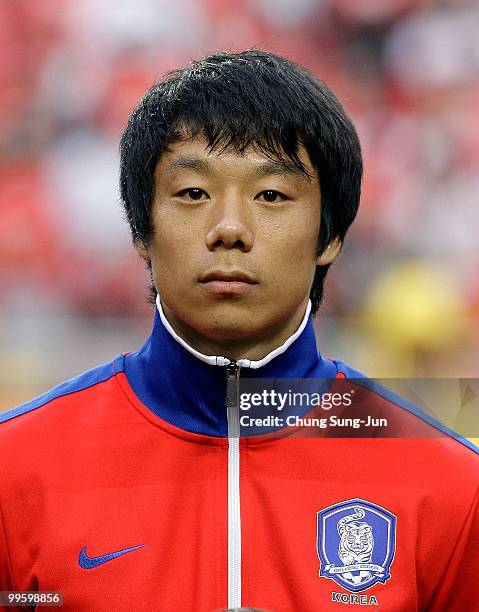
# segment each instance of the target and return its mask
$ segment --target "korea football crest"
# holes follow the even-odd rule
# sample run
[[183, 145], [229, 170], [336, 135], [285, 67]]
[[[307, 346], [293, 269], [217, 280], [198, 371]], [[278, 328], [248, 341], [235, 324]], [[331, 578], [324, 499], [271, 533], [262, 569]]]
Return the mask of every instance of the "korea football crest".
[[327, 507], [317, 513], [317, 550], [320, 562], [320, 576], [333, 580], [339, 585], [353, 592], [366, 590], [378, 582], [385, 583], [390, 577], [390, 567], [395, 556], [396, 532], [396, 516], [378, 505], [361, 499], [352, 499]]

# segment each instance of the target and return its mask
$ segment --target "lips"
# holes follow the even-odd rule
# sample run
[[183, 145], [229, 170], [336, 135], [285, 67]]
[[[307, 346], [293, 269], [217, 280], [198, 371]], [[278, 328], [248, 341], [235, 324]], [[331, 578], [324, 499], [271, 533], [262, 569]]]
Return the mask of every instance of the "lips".
[[256, 280], [247, 274], [241, 271], [233, 271], [229, 272], [216, 270], [206, 273], [200, 280], [200, 285], [209, 295], [219, 299], [230, 298], [239, 298], [248, 294], [253, 291], [258, 284]]
[[211, 271], [203, 276], [200, 280], [200, 282], [205, 283], [214, 281], [231, 282], [241, 282], [251, 284], [257, 284], [257, 281], [247, 274], [243, 272], [239, 271], [226, 272], [224, 271]]

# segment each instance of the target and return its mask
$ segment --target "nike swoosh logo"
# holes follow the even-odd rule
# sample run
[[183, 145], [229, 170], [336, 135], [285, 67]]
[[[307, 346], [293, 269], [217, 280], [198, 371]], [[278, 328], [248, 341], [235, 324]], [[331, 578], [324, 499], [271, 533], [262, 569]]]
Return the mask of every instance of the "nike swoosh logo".
[[146, 546], [146, 544], [143, 544], [113, 552], [103, 555], [95, 557], [90, 557], [86, 554], [86, 550], [87, 546], [84, 546], [81, 550], [79, 554], [78, 561], [79, 565], [84, 569], [92, 569], [123, 555], [133, 551], [139, 548]]

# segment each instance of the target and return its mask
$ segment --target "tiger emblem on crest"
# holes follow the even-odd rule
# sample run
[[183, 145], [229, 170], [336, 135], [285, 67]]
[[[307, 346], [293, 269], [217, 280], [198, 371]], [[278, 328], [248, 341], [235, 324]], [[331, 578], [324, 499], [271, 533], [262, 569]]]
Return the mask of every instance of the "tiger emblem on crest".
[[[374, 545], [374, 540], [372, 528], [368, 523], [356, 520], [365, 517], [365, 512], [359, 507], [354, 507], [354, 514], [348, 515], [339, 520], [337, 527], [340, 538], [338, 551], [338, 555], [344, 566], [347, 566], [359, 563], [370, 563], [372, 556]], [[353, 576], [352, 571], [344, 574], [357, 585], [371, 577], [371, 572], [362, 570], [358, 576]]]

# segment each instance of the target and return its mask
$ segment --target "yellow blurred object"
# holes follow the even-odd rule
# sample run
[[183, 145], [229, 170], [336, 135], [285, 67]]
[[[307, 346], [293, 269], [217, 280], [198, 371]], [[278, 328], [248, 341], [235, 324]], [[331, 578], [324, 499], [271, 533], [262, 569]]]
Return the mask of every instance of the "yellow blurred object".
[[462, 321], [465, 314], [464, 298], [454, 279], [447, 270], [421, 259], [407, 259], [388, 267], [385, 273], [375, 279], [368, 292], [368, 298], [364, 306], [364, 312], [368, 328], [371, 332], [389, 344], [393, 344], [398, 349], [442, 349], [459, 337], [463, 329]]

